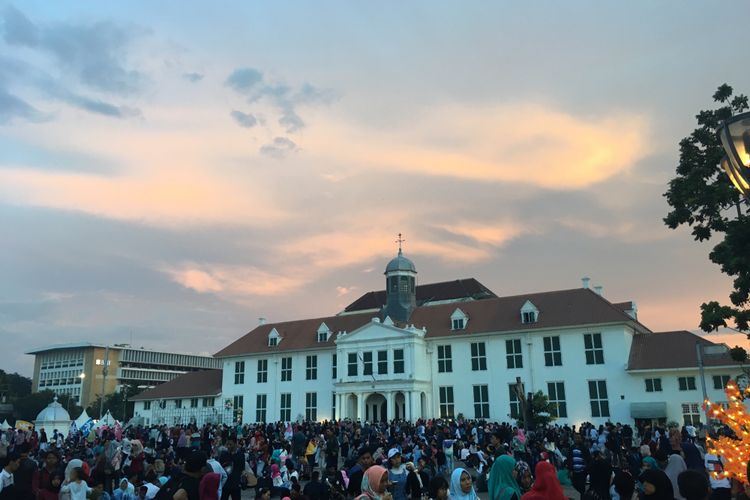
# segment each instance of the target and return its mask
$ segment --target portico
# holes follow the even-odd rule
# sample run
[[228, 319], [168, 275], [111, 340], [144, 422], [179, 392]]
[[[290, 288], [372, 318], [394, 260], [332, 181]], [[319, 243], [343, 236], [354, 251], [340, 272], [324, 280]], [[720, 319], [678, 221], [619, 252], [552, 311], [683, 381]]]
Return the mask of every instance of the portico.
[[336, 417], [364, 421], [390, 421], [396, 419], [412, 421], [421, 418], [425, 418], [430, 414], [428, 401], [429, 385], [425, 383], [415, 384], [406, 390], [385, 384], [379, 387], [371, 385], [357, 388], [348, 386], [348, 384], [337, 384], [336, 401], [336, 407], [341, 409], [341, 414]]

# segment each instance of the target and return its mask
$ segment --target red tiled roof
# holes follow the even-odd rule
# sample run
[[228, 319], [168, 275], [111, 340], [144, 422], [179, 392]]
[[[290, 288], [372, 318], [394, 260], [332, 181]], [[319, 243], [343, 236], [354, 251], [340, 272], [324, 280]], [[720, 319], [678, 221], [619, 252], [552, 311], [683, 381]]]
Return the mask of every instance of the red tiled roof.
[[216, 396], [221, 393], [222, 379], [222, 370], [203, 370], [199, 371], [189, 372], [181, 375], [172, 380], [140, 393], [130, 398], [133, 401], [143, 400], [164, 399], [186, 397], [211, 396]]
[[[416, 295], [417, 305], [422, 305], [428, 302], [465, 298], [469, 298], [477, 300], [497, 297], [494, 293], [474, 278], [468, 278], [451, 281], [420, 285], [416, 286]], [[386, 304], [386, 290], [371, 291], [364, 294], [345, 308], [345, 312], [379, 309]]]
[[[634, 335], [631, 347], [628, 364], [628, 370], [668, 369], [673, 368], [698, 368], [696, 342], [705, 346], [714, 346], [719, 350], [721, 344], [716, 344], [703, 337], [694, 334], [688, 331], [673, 331], [657, 333]], [[706, 352], [704, 347], [703, 361], [705, 366], [724, 366], [738, 364], [732, 360], [729, 351], [717, 353]]]
[[[416, 308], [408, 322], [418, 327], [427, 327], [427, 337], [459, 336], [468, 334], [511, 331], [605, 323], [632, 322], [632, 318], [608, 301], [591, 290], [581, 288], [577, 289], [537, 293], [420, 307]], [[299, 350], [333, 346], [334, 335], [325, 343], [318, 343], [316, 332], [321, 323], [325, 322], [332, 332], [344, 331], [351, 332], [371, 321], [377, 313], [366, 312], [355, 314], [317, 318], [261, 325], [217, 353], [215, 357], [224, 357], [255, 353]], [[528, 299], [540, 310], [537, 323], [522, 325], [520, 309]], [[459, 331], [451, 330], [450, 316], [457, 307], [470, 317], [466, 329]], [[283, 338], [277, 347], [268, 347], [268, 335], [274, 327]], [[649, 331], [644, 326], [637, 324], [640, 330]]]

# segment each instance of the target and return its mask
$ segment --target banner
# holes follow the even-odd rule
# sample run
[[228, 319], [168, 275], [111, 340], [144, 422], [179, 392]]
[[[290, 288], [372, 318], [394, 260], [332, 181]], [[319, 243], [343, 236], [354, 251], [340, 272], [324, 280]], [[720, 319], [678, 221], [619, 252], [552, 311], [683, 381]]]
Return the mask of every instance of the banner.
[[24, 420], [17, 420], [15, 424], [15, 429], [25, 431], [29, 431], [33, 430], [34, 426], [32, 423]]
[[87, 437], [90, 432], [94, 426], [94, 422], [92, 418], [90, 418], [81, 426], [80, 431], [81, 433], [84, 438]]

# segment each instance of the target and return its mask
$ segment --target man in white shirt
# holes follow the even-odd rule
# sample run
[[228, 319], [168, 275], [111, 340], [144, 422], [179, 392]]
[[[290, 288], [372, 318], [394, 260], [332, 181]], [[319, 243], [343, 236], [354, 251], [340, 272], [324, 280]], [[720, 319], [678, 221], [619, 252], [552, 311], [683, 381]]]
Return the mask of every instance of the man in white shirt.
[[14, 473], [19, 468], [20, 462], [20, 455], [16, 452], [10, 452], [5, 460], [5, 464], [2, 470], [0, 470], [0, 499], [11, 499], [15, 497], [14, 492], [15, 488], [14, 481]]
[[221, 498], [222, 494], [222, 490], [224, 485], [227, 481], [228, 475], [226, 471], [219, 462], [214, 458], [209, 458], [207, 461], [207, 465], [211, 468], [213, 472], [219, 474], [220, 478], [218, 490], [218, 494], [217, 498]]

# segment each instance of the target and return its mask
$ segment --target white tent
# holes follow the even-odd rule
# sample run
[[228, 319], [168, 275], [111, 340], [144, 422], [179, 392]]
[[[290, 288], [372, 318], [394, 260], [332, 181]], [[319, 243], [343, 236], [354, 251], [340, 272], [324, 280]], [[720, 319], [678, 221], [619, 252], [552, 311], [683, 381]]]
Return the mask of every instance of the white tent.
[[110, 411], [108, 410], [104, 416], [97, 422], [96, 427], [97, 428], [104, 426], [113, 427], [116, 423], [117, 422], [115, 418], [111, 415]]
[[0, 423], [0, 430], [6, 430], [10, 428], [12, 428], [11, 427], [7, 421], [7, 419]]
[[75, 420], [76, 427], [79, 429], [91, 418], [86, 411], [86, 409], [84, 409], [80, 416]]

